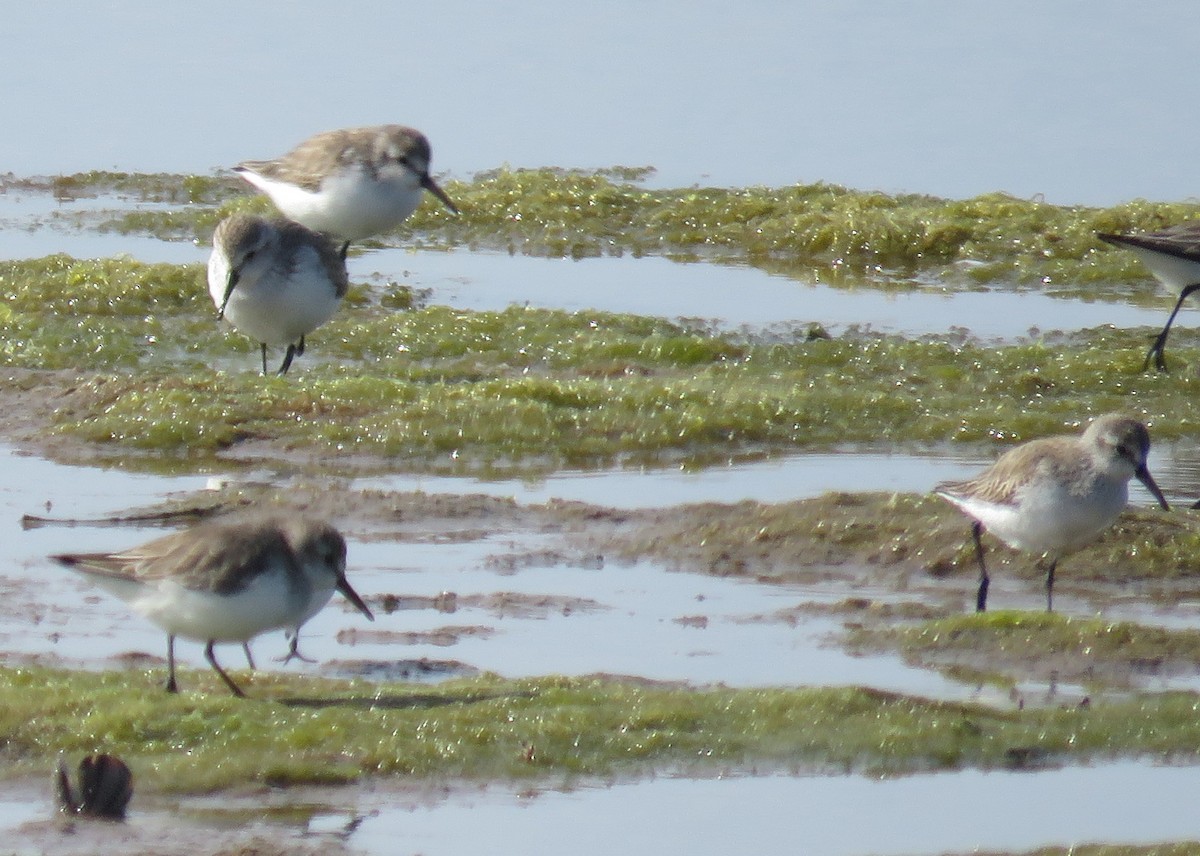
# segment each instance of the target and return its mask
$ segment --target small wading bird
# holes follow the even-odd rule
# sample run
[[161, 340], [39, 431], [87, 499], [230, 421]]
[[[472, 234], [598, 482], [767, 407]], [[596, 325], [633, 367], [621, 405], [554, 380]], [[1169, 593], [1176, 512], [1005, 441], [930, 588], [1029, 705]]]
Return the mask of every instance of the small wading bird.
[[216, 642], [246, 643], [261, 633], [286, 627], [298, 632], [299, 627], [329, 601], [336, 589], [370, 620], [374, 616], [345, 578], [346, 544], [341, 534], [330, 524], [294, 515], [234, 521], [214, 520], [119, 553], [62, 554], [51, 557], [128, 603], [132, 609], [166, 630], [168, 641], [168, 692], [177, 692], [174, 652], [175, 636], [206, 642], [205, 658], [236, 697], [245, 695], [216, 661], [212, 648]]
[[304, 354], [306, 335], [333, 318], [350, 285], [343, 260], [327, 237], [290, 221], [269, 219], [236, 213], [222, 221], [215, 230], [208, 268], [208, 287], [219, 317], [261, 345], [263, 375], [267, 374], [267, 347], [286, 345], [286, 353], [277, 374], [286, 374], [295, 356]]
[[970, 480], [937, 484], [935, 492], [974, 519], [972, 533], [980, 574], [976, 611], [986, 610], [989, 581], [980, 534], [986, 529], [1012, 548], [1044, 556], [1048, 562], [1046, 585], [1047, 610], [1052, 612], [1054, 575], [1059, 558], [1090, 543], [1114, 522], [1127, 503], [1129, 479], [1136, 477], [1166, 511], [1170, 508], [1146, 466], [1151, 439], [1145, 424], [1119, 413], [1100, 416], [1079, 436], [1063, 436], [1031, 440], [1004, 453], [989, 468]]
[[1185, 299], [1200, 287], [1200, 223], [1186, 223], [1161, 231], [1136, 235], [1124, 235], [1097, 233], [1097, 237], [1106, 242], [1132, 251], [1159, 281], [1169, 288], [1180, 293], [1165, 325], [1148, 352], [1143, 369], [1148, 369], [1152, 360], [1159, 371], [1166, 371], [1165, 348], [1169, 331]]
[[265, 193], [285, 216], [309, 228], [343, 240], [340, 255], [344, 258], [350, 242], [391, 230], [416, 211], [425, 189], [438, 198], [455, 215], [459, 210], [429, 174], [431, 147], [423, 133], [400, 124], [328, 131], [314, 135], [283, 156], [270, 160], [242, 162], [235, 169], [244, 179]]

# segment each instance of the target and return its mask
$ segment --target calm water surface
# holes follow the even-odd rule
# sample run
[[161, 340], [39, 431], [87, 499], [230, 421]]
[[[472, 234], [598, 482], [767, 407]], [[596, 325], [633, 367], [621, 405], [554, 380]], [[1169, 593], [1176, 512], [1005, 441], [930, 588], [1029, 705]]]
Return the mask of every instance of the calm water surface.
[[675, 853], [730, 853], [747, 851], [835, 856], [912, 856], [918, 854], [1031, 849], [1052, 844], [1064, 846], [1102, 840], [1121, 844], [1200, 839], [1200, 824], [1189, 797], [1200, 784], [1200, 770], [1127, 762], [1038, 773], [976, 772], [882, 779], [859, 777], [775, 777], [696, 780], [663, 778], [648, 782], [541, 794], [532, 798], [492, 791], [476, 796], [453, 797], [438, 805], [367, 817], [350, 841], [381, 853], [400, 840], [405, 851], [438, 856], [476, 856], [483, 847], [498, 852], [552, 853], [569, 851], [580, 856], [608, 856], [616, 849], [635, 856]]
[[434, 144], [435, 168], [461, 177], [499, 166], [654, 165], [661, 185], [774, 185], [823, 180], [859, 187], [963, 197], [997, 190], [1064, 203], [1109, 203], [1132, 198], [1177, 199], [1195, 196], [1198, 180], [1187, 157], [1199, 133], [1193, 56], [1200, 23], [1186, 0], [1152, 0], [1136, 10], [1117, 0], [988, 3], [983, 0], [922, 0], [912, 3], [829, 0], [663, 3], [612, 2], [603, 11], [536, 0], [494, 5], [458, 0], [416, 7], [350, 0], [336, 4], [304, 0], [283, 6], [222, 0], [192, 5], [110, 0], [61, 8], [17, 3], [5, 13], [0, 85], [6, 94], [0, 168], [28, 174], [109, 168], [199, 172], [280, 153], [316, 130], [399, 121], [426, 130]]

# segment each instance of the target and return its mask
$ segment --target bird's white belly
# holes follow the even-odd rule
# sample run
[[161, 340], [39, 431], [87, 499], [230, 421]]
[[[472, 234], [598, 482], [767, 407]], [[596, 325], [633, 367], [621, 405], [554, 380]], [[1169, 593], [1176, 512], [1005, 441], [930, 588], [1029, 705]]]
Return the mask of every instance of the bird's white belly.
[[1087, 494], [1071, 494], [1065, 489], [1043, 484], [1020, 497], [1019, 511], [1013, 508], [994, 513], [983, 523], [987, 529], [1012, 547], [1030, 552], [1060, 556], [1085, 546], [1096, 538], [1112, 524], [1124, 508], [1127, 501], [1127, 486], [1125, 482], [1102, 482]]
[[316, 231], [332, 234], [348, 240], [355, 240], [388, 231], [412, 214], [421, 202], [422, 188], [402, 178], [376, 180], [360, 170], [345, 170], [326, 178], [317, 193], [296, 186], [259, 177], [258, 183], [287, 217]]
[[263, 632], [292, 625], [297, 611], [299, 594], [286, 586], [282, 577], [262, 576], [236, 595], [219, 595], [215, 593], [187, 589], [168, 579], [143, 587], [137, 597], [129, 601], [132, 608], [171, 634], [200, 641], [244, 642]]
[[339, 301], [327, 279], [311, 279], [292, 277], [285, 293], [276, 295], [260, 290], [235, 288], [226, 307], [224, 318], [239, 331], [258, 342], [278, 346], [294, 343], [331, 319], [339, 308]]
[[315, 585], [308, 597], [307, 603], [304, 610], [294, 623], [294, 629], [298, 630], [301, 626], [323, 609], [330, 601], [335, 590], [335, 585]]
[[1200, 271], [1200, 263], [1194, 260], [1181, 258], [1165, 253], [1157, 252], [1134, 246], [1125, 246], [1135, 254], [1160, 282], [1177, 290], [1181, 290], [1188, 285], [1197, 281], [1197, 276]]
[[[238, 330], [258, 342], [278, 346], [294, 343], [300, 338], [328, 321], [336, 314], [341, 300], [317, 251], [311, 247], [299, 247], [286, 270], [273, 266], [244, 268], [225, 306], [224, 318]], [[215, 306], [221, 304], [228, 279], [228, 267], [223, 255], [215, 252], [209, 266], [209, 287]]]

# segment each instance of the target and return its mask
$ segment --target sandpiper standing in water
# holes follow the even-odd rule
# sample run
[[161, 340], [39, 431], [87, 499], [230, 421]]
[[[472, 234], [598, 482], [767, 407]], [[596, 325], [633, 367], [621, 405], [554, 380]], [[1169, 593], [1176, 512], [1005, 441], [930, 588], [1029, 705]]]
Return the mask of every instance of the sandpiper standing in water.
[[205, 657], [235, 696], [245, 695], [214, 658], [213, 647], [216, 642], [246, 643], [257, 635], [274, 629], [297, 628], [315, 612], [314, 603], [325, 604], [336, 589], [372, 621], [374, 616], [345, 578], [346, 544], [341, 534], [329, 523], [296, 516], [264, 517], [238, 521], [211, 521], [118, 553], [62, 554], [51, 557], [130, 604], [131, 608], [165, 630], [168, 638], [168, 691], [177, 692], [174, 653], [175, 636], [206, 642]]
[[970, 480], [938, 484], [934, 491], [974, 519], [972, 532], [980, 573], [976, 611], [986, 610], [989, 581], [980, 534], [986, 529], [1012, 548], [1044, 556], [1049, 563], [1046, 582], [1047, 610], [1052, 611], [1055, 568], [1061, 557], [1090, 543], [1113, 523], [1127, 504], [1129, 479], [1136, 477], [1166, 511], [1170, 508], [1146, 466], [1151, 439], [1145, 424], [1121, 413], [1098, 416], [1081, 435], [1035, 439], [1005, 452], [989, 468]]
[[1167, 371], [1164, 354], [1169, 331], [1185, 299], [1200, 287], [1200, 223], [1186, 223], [1161, 231], [1136, 235], [1124, 235], [1097, 233], [1097, 237], [1111, 244], [1131, 250], [1160, 282], [1169, 288], [1180, 293], [1164, 327], [1149, 350], [1142, 370], [1149, 368], [1152, 360], [1159, 371]]

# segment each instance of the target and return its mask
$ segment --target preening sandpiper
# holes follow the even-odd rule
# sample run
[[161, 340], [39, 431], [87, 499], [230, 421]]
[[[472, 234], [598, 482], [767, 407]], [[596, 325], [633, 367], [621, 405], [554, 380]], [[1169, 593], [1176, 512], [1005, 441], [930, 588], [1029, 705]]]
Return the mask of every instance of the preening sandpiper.
[[426, 189], [455, 214], [459, 210], [430, 175], [431, 147], [422, 132], [398, 124], [328, 131], [314, 135], [278, 159], [242, 162], [234, 170], [267, 195], [286, 217], [344, 242], [340, 250], [344, 257], [349, 242], [389, 231], [414, 213]]
[[168, 641], [168, 691], [177, 692], [174, 655], [175, 636], [206, 642], [205, 657], [234, 695], [245, 695], [216, 661], [212, 648], [217, 642], [244, 643], [263, 632], [286, 628], [296, 630], [338, 591], [371, 620], [374, 615], [345, 578], [346, 546], [343, 536], [328, 522], [293, 515], [207, 522], [118, 553], [60, 554], [52, 557], [128, 603], [132, 609], [166, 630]]
[[305, 336], [332, 318], [348, 289], [349, 282], [344, 260], [327, 237], [288, 220], [234, 214], [223, 220], [215, 229], [208, 267], [208, 287], [219, 316], [261, 345], [263, 374], [267, 372], [267, 345], [287, 347], [278, 375], [286, 374], [295, 356], [305, 353]]
[[1045, 557], [1048, 562], [1046, 585], [1047, 611], [1053, 610], [1054, 571], [1061, 557], [1090, 543], [1114, 522], [1127, 503], [1129, 479], [1136, 477], [1166, 510], [1169, 506], [1146, 466], [1151, 441], [1145, 424], [1121, 413], [1098, 416], [1081, 435], [1034, 439], [1004, 453], [994, 464], [971, 480], [938, 484], [934, 491], [974, 519], [972, 532], [980, 574], [976, 610], [985, 611], [989, 582], [980, 535], [986, 529], [1011, 547]]

